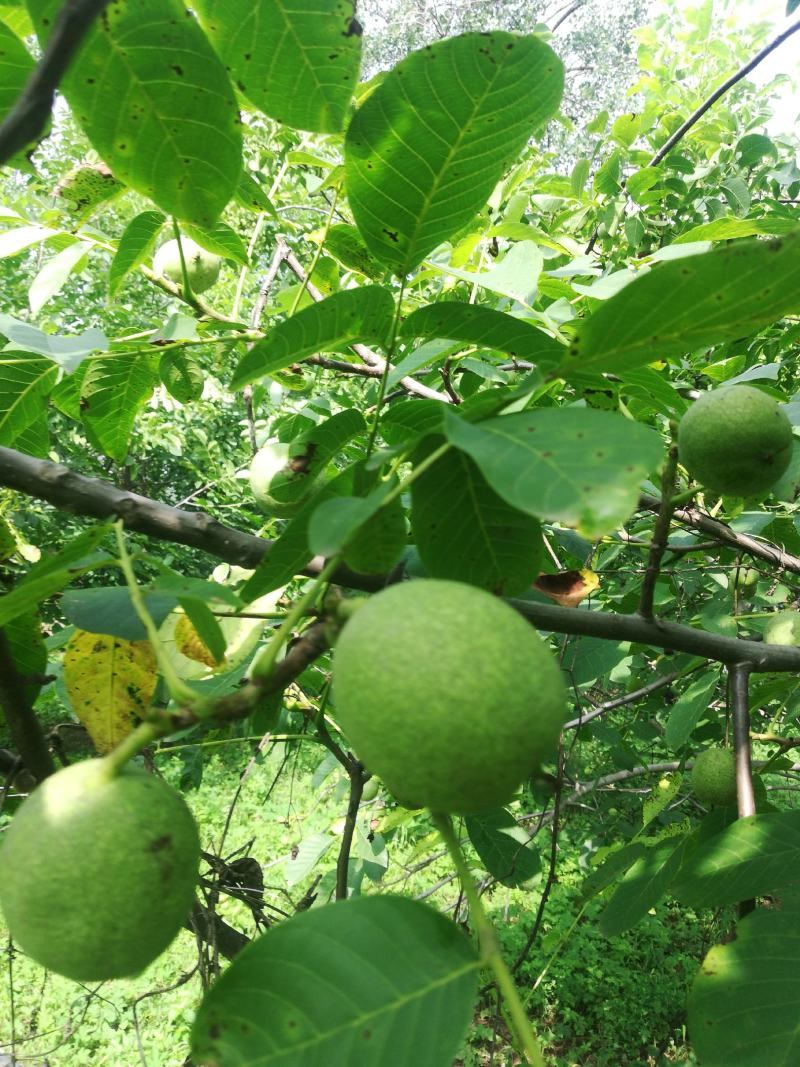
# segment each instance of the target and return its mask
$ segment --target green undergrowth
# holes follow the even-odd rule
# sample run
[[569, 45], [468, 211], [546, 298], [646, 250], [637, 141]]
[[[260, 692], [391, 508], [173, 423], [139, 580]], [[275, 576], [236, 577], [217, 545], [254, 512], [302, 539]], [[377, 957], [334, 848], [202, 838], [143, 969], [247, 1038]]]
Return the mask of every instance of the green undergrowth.
[[[537, 942], [520, 973], [520, 985], [554, 1067], [603, 1067], [694, 1062], [684, 1042], [683, 1019], [686, 991], [711, 933], [706, 918], [664, 902], [631, 931], [610, 941], [600, 933], [596, 921], [603, 902], [592, 902], [578, 921], [580, 887], [586, 871], [580, 865], [581, 843], [601, 831], [592, 813], [574, 812], [564, 822], [558, 872]], [[207, 747], [200, 780], [200, 751], [193, 747], [157, 757], [156, 765], [170, 783], [187, 788], [186, 797], [198, 820], [203, 849], [229, 859], [249, 853], [262, 863], [266, 906], [290, 913], [319, 875], [317, 905], [331, 883], [346, 802], [346, 783], [336, 769], [321, 781], [313, 778], [326, 753], [319, 745], [277, 746], [267, 757], [260, 757], [244, 779], [223, 842], [222, 835], [240, 777], [248, 769], [252, 746], [235, 743]], [[29, 1067], [184, 1067], [189, 1030], [202, 987], [198, 971], [190, 975], [199, 958], [193, 934], [183, 931], [168, 951], [137, 979], [88, 988], [44, 972], [19, 953], [10, 961], [6, 934], [0, 925], [0, 1056], [10, 1053], [12, 1004], [17, 1056]], [[360, 824], [365, 835], [383, 828], [390, 862], [382, 883], [409, 896], [424, 894], [451, 873], [445, 858], [419, 866], [440, 849], [426, 817], [395, 810], [384, 793], [363, 808]], [[519, 953], [535, 914], [543, 882], [512, 890], [496, 885], [485, 898], [510, 960]], [[508, 1043], [508, 1031], [491, 995], [477, 1006], [474, 1025], [458, 1063], [467, 1067], [516, 1063]], [[287, 864], [299, 844], [314, 835], [330, 835], [330, 846], [317, 866], [294, 885], [287, 884]], [[224, 897], [219, 911], [227, 921], [252, 935], [256, 928], [245, 904]], [[426, 899], [451, 914], [459, 892], [452, 880]], [[374, 892], [380, 885], [364, 878], [363, 892]]]

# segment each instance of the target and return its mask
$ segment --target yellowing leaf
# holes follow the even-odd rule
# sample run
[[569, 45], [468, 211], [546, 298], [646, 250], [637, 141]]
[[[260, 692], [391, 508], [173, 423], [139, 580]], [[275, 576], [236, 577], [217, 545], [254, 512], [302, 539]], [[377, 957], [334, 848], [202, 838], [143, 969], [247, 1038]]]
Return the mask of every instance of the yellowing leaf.
[[64, 658], [64, 679], [73, 710], [90, 735], [98, 753], [108, 752], [127, 736], [144, 716], [152, 700], [157, 680], [157, 665], [151, 645], [145, 641], [128, 641], [77, 629], [67, 646]]

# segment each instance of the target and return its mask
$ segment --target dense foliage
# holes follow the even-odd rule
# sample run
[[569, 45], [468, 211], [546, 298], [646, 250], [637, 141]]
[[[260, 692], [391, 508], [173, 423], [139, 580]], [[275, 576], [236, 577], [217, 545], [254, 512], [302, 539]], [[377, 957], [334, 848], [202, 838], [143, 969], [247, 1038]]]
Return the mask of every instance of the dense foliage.
[[[8, 931], [0, 1049], [57, 1063], [376, 1064], [594, 1063], [793, 1064], [799, 986], [791, 948], [799, 936], [797, 746], [800, 656], [798, 488], [800, 249], [798, 139], [769, 123], [784, 78], [765, 86], [734, 74], [768, 42], [766, 25], [714, 19], [711, 2], [643, 24], [638, 3], [618, 13], [485, 2], [436, 13], [425, 4], [363, 5], [369, 40], [348, 0], [131, 0], [109, 4], [80, 41], [48, 129], [5, 162], [0, 208], [0, 890]], [[16, 102], [58, 24], [58, 0], [0, 5], [0, 113], [16, 121]], [[202, 847], [196, 902], [186, 915], [197, 847], [192, 826], [164, 827], [164, 810], [133, 813], [119, 784], [157, 785], [182, 814], [191, 806]], [[83, 788], [77, 801], [56, 768], [95, 756], [120, 810]], [[153, 965], [129, 986], [94, 982]], [[122, 963], [102, 963], [107, 935]]]

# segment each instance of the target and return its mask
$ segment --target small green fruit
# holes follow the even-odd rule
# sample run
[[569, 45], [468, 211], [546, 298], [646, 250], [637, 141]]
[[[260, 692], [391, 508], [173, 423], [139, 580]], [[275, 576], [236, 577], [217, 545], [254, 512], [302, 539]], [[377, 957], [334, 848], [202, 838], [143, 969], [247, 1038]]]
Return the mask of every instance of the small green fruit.
[[275, 440], [267, 442], [254, 457], [250, 469], [250, 486], [256, 501], [265, 513], [274, 517], [287, 518], [296, 514], [327, 474], [328, 458], [311, 437], [317, 428], [302, 434], [289, 444]]
[[695, 760], [691, 773], [691, 786], [696, 797], [701, 803], [711, 806], [722, 806], [735, 803], [737, 798], [735, 760], [734, 754], [729, 749], [711, 748], [700, 753]]
[[7, 561], [16, 551], [17, 547], [15, 535], [10, 525], [6, 519], [0, 516], [0, 563]]
[[740, 568], [736, 574], [734, 580], [737, 591], [744, 593], [751, 593], [755, 588], [760, 578], [760, 572], [754, 568]]
[[796, 646], [800, 645], [800, 612], [792, 610], [786, 610], [771, 615], [767, 621], [763, 631], [763, 639], [765, 643], [770, 644], [791, 645]]
[[98, 981], [136, 975], [166, 949], [180, 929], [192, 906], [198, 874], [199, 842], [195, 821], [181, 796], [161, 780], [129, 765], [115, 775], [104, 759], [94, 759], [64, 768], [43, 782], [22, 804], [0, 844], [0, 905], [11, 936], [27, 954], [48, 969], [78, 981]]
[[[221, 258], [210, 253], [188, 237], [180, 237], [189, 281], [193, 293], [201, 294], [215, 284], [219, 276], [221, 265]], [[156, 274], [167, 278], [179, 286], [183, 284], [183, 273], [179, 248], [177, 240], [171, 240], [160, 247], [154, 258], [153, 267]]]
[[793, 441], [792, 426], [781, 406], [763, 392], [750, 386], [737, 385], [714, 390], [705, 394], [692, 405], [680, 421], [678, 435], [679, 458], [693, 478], [714, 492], [744, 497], [765, 493], [785, 472], [791, 460]]
[[364, 784], [362, 792], [361, 801], [363, 803], [369, 802], [375, 799], [378, 795], [380, 791], [380, 783], [378, 779], [374, 777], [372, 777]]
[[289, 460], [289, 445], [276, 441], [266, 443], [258, 452], [251, 463], [249, 474], [251, 490], [258, 504], [264, 512], [275, 517], [289, 517], [299, 511], [300, 503], [277, 498], [275, 494], [282, 497], [285, 493], [285, 485], [291, 474], [287, 465]]
[[507, 604], [480, 589], [452, 581], [418, 580], [393, 586], [371, 597], [345, 624], [336, 647], [333, 664], [333, 691], [337, 717], [359, 757], [405, 807], [425, 806], [442, 813], [470, 813], [505, 804], [521, 782], [530, 777], [541, 762], [554, 754], [567, 706], [563, 677], [555, 658], [533, 628]]

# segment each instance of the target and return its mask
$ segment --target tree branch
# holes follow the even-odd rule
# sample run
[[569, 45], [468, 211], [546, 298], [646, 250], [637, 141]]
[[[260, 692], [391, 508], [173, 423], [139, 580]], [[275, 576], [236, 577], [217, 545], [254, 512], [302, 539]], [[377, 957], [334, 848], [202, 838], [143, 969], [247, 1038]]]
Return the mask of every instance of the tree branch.
[[579, 728], [611, 710], [637, 702], [656, 691], [689, 674], [705, 665], [705, 661], [691, 671], [676, 671], [659, 677], [647, 685], [620, 697], [605, 702], [594, 708], [591, 712], [571, 720], [564, 724], [563, 730]]
[[[680, 508], [673, 511], [673, 520], [683, 525], [696, 529], [733, 548], [740, 552], [763, 560], [783, 570], [800, 574], [800, 558], [785, 552], [781, 548], [748, 535], [734, 532], [730, 527], [695, 508]], [[641, 496], [640, 507], [646, 510], [659, 511], [660, 501], [653, 497]]]
[[0, 165], [6, 163], [11, 157], [39, 139], [50, 116], [56, 90], [95, 19], [107, 5], [108, 0], [67, 0], [58, 12], [53, 30], [40, 60], [10, 112], [0, 127]]
[[779, 46], [800, 29], [800, 20], [781, 33], [714, 91], [686, 120], [668, 139], [645, 166], [650, 167], [658, 165], [710, 108], [730, 89], [745, 77]]
[[646, 571], [640, 594], [639, 613], [644, 619], [652, 620], [655, 589], [663, 557], [667, 547], [670, 524], [674, 508], [672, 502], [676, 482], [678, 459], [678, 450], [673, 429], [673, 437], [662, 475], [662, 495], [649, 553]]
[[[45, 500], [66, 511], [97, 518], [121, 517], [129, 529], [169, 542], [187, 545], [229, 562], [254, 568], [268, 552], [272, 543], [220, 523], [207, 514], [187, 512], [116, 488], [108, 483], [79, 475], [58, 464], [33, 458], [8, 448], [0, 448], [0, 484]], [[640, 616], [571, 608], [514, 599], [507, 601], [541, 630], [640, 643], [668, 650], [686, 652], [726, 664], [749, 663], [753, 671], [800, 672], [800, 648], [726, 637], [663, 620], [643, 620]], [[372, 593], [403, 577], [401, 570], [388, 575], [362, 575], [341, 566], [332, 577], [337, 585]], [[317, 577], [325, 562], [316, 556], [299, 573]]]
[[[257, 537], [221, 523], [206, 513], [186, 511], [116, 487], [110, 483], [80, 475], [59, 464], [34, 458], [11, 449], [0, 447], [0, 485], [43, 499], [63, 511], [99, 519], [122, 518], [127, 529], [163, 540], [201, 550], [229, 563], [252, 568], [256, 568], [273, 544], [270, 540]], [[385, 578], [359, 575], [342, 566], [335, 575], [336, 583], [373, 592], [385, 584]], [[301, 573], [315, 578], [325, 564], [321, 557], [314, 557]]]
[[734, 730], [734, 747], [736, 763], [737, 797], [739, 818], [755, 815], [756, 810], [752, 779], [749, 702], [749, 666], [745, 662], [731, 666], [729, 671], [730, 697]]
[[27, 697], [24, 683], [13, 660], [9, 643], [4, 631], [0, 627], [0, 706], [3, 710], [14, 745], [27, 770], [40, 782], [55, 772], [55, 766], [47, 744], [42, 726]]
[[348, 893], [348, 879], [350, 855], [364, 783], [363, 767], [360, 762], [352, 760], [347, 767], [350, 782], [348, 806], [337, 863], [336, 876], [336, 900], [346, 900]]
[[[309, 280], [302, 265], [292, 251], [286, 246], [285, 261], [301, 282], [305, 284], [308, 293], [316, 302], [324, 299], [322, 292]], [[448, 396], [421, 383], [411, 377], [402, 377], [399, 382], [407, 392], [431, 399], [438, 400], [447, 403], [451, 402]], [[356, 343], [351, 346], [354, 352], [369, 366], [378, 369], [382, 377], [387, 363], [380, 356], [365, 345]]]

